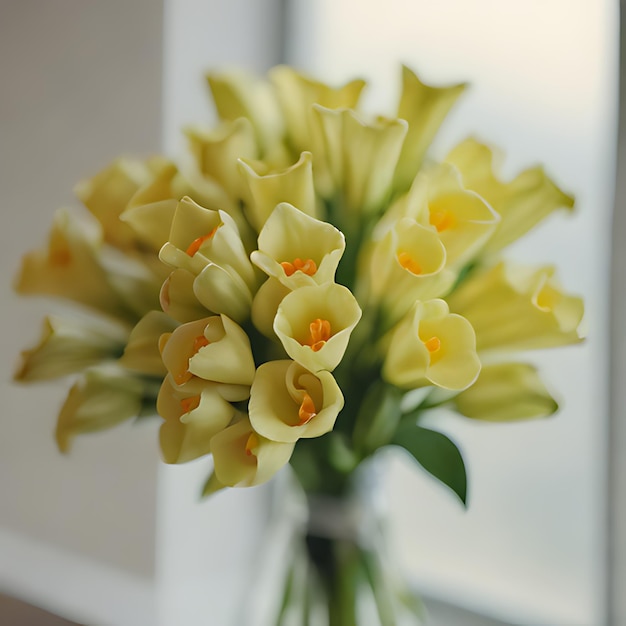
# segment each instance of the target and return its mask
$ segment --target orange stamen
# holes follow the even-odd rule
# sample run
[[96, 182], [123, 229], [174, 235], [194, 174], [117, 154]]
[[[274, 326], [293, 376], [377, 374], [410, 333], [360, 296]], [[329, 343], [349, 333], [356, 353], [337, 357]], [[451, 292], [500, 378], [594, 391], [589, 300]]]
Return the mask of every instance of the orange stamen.
[[320, 350], [330, 338], [331, 334], [331, 327], [329, 321], [318, 318], [309, 324], [310, 335], [310, 340], [304, 343], [303, 345], [308, 345], [315, 352]]
[[307, 423], [317, 415], [316, 408], [312, 399], [310, 395], [305, 392], [301, 405], [299, 409], [299, 420], [298, 425], [301, 426]]
[[197, 238], [190, 244], [186, 251], [187, 254], [192, 257], [197, 253], [204, 242], [212, 238], [215, 234], [219, 226], [216, 226], [207, 234]]
[[[195, 338], [192, 345], [192, 353], [189, 358], [193, 356], [203, 347], [209, 345], [209, 341], [204, 335], [200, 335]], [[192, 376], [188, 369], [183, 372], [177, 373], [174, 377], [176, 384], [181, 385], [191, 380]]]
[[455, 218], [453, 214], [446, 210], [435, 210], [430, 213], [430, 224], [434, 226], [439, 233], [450, 228], [454, 226], [456, 222]]
[[197, 395], [180, 400], [180, 405], [183, 413], [188, 413], [198, 407], [201, 399], [200, 395]]
[[311, 259], [307, 259], [304, 261], [300, 258], [295, 258], [293, 263], [286, 261], [280, 263], [287, 277], [293, 275], [296, 271], [300, 271], [312, 277], [317, 271], [317, 264]]
[[253, 431], [249, 436], [246, 442], [245, 448], [245, 452], [247, 456], [251, 456], [254, 454], [254, 450], [259, 446], [259, 440], [258, 435]]
[[437, 352], [441, 346], [441, 342], [439, 338], [435, 336], [427, 340], [424, 344], [428, 351], [431, 353]]
[[397, 256], [397, 260], [402, 267], [410, 272], [415, 275], [418, 275], [422, 273], [422, 270], [419, 264], [406, 252], [400, 252]]

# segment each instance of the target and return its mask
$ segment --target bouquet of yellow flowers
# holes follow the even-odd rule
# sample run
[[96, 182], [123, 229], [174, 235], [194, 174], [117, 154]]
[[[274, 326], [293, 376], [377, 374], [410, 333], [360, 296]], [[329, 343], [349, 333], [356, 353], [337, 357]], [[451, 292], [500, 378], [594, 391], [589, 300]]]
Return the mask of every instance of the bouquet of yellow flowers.
[[[357, 109], [364, 82], [358, 79], [335, 89], [281, 65], [262, 80], [235, 71], [207, 77], [219, 119], [215, 129], [187, 128], [189, 159], [177, 164], [162, 156], [141, 160], [121, 158], [75, 189], [90, 216], [57, 213], [46, 247], [26, 254], [15, 286], [20, 293], [57, 296], [86, 307], [91, 315], [47, 317], [39, 345], [23, 353], [16, 379], [28, 382], [78, 374], [59, 415], [55, 439], [66, 453], [76, 435], [101, 430], [144, 415], [161, 415], [160, 446], [165, 463], [182, 463], [212, 454], [214, 466], [203, 493], [266, 482], [288, 463], [310, 497], [346, 498], [360, 464], [388, 445], [400, 447], [465, 502], [466, 474], [461, 452], [446, 435], [419, 424], [424, 413], [443, 405], [473, 420], [507, 421], [551, 415], [558, 408], [533, 365], [511, 358], [511, 352], [578, 343], [583, 301], [562, 291], [551, 266], [523, 267], [504, 261], [500, 252], [558, 208], [572, 209], [573, 201], [538, 166], [504, 182], [494, 170], [492, 149], [472, 138], [462, 141], [439, 163], [427, 159], [427, 148], [465, 85], [432, 88], [403, 67], [401, 95], [395, 117], [369, 116]], [[309, 536], [306, 544], [311, 565], [300, 613], [305, 624], [316, 598], [326, 597], [329, 624], [357, 624], [357, 588], [365, 586], [372, 594], [382, 624], [395, 624], [397, 594], [384, 594], [382, 570], [370, 548], [339, 549], [345, 537]], [[278, 623], [291, 611], [296, 567], [288, 573]]]

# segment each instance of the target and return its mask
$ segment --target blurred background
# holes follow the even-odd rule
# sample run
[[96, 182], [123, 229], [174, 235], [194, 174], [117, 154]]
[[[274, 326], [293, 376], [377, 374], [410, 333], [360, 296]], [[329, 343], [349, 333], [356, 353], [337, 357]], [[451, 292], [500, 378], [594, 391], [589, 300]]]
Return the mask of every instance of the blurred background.
[[384, 478], [397, 553], [442, 624], [600, 625], [607, 622], [610, 557], [608, 538], [610, 503], [623, 500], [609, 472], [610, 285], [612, 225], [616, 160], [619, 20], [617, 4], [608, 0], [412, 0], [316, 0], [164, 0], [0, 0], [0, 135], [2, 354], [0, 374], [4, 404], [0, 433], [0, 591], [84, 624], [182, 624], [227, 623], [233, 597], [250, 581], [241, 575], [261, 537], [268, 488], [224, 494], [200, 505], [195, 498], [206, 471], [203, 462], [173, 468], [160, 465], [156, 441], [157, 421], [78, 440], [69, 458], [59, 456], [52, 437], [57, 411], [69, 386], [62, 382], [28, 389], [9, 382], [20, 350], [35, 342], [48, 303], [16, 298], [10, 287], [22, 253], [44, 241], [55, 208], [76, 205], [71, 188], [121, 154], [181, 153], [181, 125], [214, 119], [202, 74], [213, 67], [240, 66], [260, 73], [283, 61], [328, 82], [338, 83], [357, 76], [368, 79], [367, 108], [392, 115], [399, 90], [401, 62], [430, 84], [471, 83], [432, 147], [438, 157], [469, 134], [503, 149], [502, 173], [506, 179], [540, 161], [561, 187], [578, 198], [574, 217], [557, 214], [511, 250], [511, 256], [529, 263], [556, 263], [564, 287], [585, 297], [589, 338], [583, 346], [532, 355], [548, 385], [560, 398], [562, 410], [547, 422], [485, 426], [438, 413], [432, 419], [461, 446], [469, 470], [469, 508], [466, 512], [438, 485], [403, 458], [392, 458]]

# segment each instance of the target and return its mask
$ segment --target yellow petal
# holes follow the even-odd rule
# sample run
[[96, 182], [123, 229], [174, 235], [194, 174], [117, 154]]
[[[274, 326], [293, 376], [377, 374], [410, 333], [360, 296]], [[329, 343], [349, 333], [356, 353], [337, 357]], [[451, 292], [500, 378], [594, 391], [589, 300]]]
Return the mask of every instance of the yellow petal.
[[547, 417], [556, 412], [559, 406], [546, 389], [539, 376], [535, 367], [529, 364], [512, 362], [484, 365], [475, 383], [453, 399], [453, 405], [458, 412], [472, 419], [495, 422], [506, 422]]

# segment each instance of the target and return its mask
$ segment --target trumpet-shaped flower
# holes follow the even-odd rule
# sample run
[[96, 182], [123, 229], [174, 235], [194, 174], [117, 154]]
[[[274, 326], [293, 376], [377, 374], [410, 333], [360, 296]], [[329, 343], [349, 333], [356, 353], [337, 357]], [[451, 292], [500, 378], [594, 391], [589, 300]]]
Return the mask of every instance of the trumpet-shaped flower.
[[[340, 196], [348, 214], [353, 216], [373, 214], [379, 211], [391, 195], [394, 172], [407, 130], [407, 124], [404, 120], [379, 118], [370, 123], [364, 123], [350, 109], [332, 110], [316, 105], [313, 108], [317, 140], [320, 148], [315, 154], [316, 181], [322, 186], [317, 189], [324, 196]], [[348, 224], [338, 223], [339, 227], [346, 232], [350, 231]]]
[[252, 427], [248, 418], [244, 417], [214, 436], [211, 441], [211, 450], [214, 461], [214, 472], [219, 482], [223, 485], [233, 487], [244, 487], [257, 485], [266, 482], [279, 470], [288, 463], [293, 451], [295, 444], [271, 441], [255, 432]]
[[150, 311], [135, 326], [128, 337], [123, 353], [119, 360], [119, 364], [130, 369], [138, 372], [161, 377], [165, 375], [167, 371], [163, 363], [159, 349], [159, 339], [163, 334], [172, 332], [178, 324], [170, 317], [159, 311]]
[[128, 334], [126, 328], [89, 321], [79, 318], [67, 319], [57, 316], [49, 316], [44, 319], [43, 332], [39, 343], [35, 348], [22, 352], [21, 357], [22, 362], [15, 376], [16, 380], [28, 382], [51, 379], [78, 372], [102, 361], [116, 359], [124, 348]]
[[159, 437], [163, 458], [166, 463], [184, 463], [209, 454], [211, 450], [211, 438], [229, 425], [235, 414], [234, 406], [225, 400], [211, 383], [206, 383], [201, 389], [191, 393], [172, 384], [168, 376], [163, 382], [157, 401], [157, 409], [164, 421], [160, 428]]
[[283, 132], [283, 124], [275, 94], [269, 84], [263, 80], [258, 79], [243, 71], [232, 71], [208, 74], [207, 78], [219, 119], [228, 122], [232, 122], [240, 118], [247, 118], [252, 123], [260, 155], [264, 158], [270, 158], [275, 155]]
[[547, 417], [558, 411], [558, 404], [552, 397], [541, 380], [535, 367], [529, 364], [513, 362], [484, 365], [476, 382], [456, 396], [452, 401], [454, 408], [466, 417], [483, 421], [504, 422]]
[[334, 283], [302, 287], [286, 295], [279, 306], [274, 323], [274, 330], [288, 355], [294, 360], [310, 371], [316, 373], [322, 370], [332, 371], [342, 359], [348, 344], [351, 333], [361, 317], [361, 310], [350, 289]]
[[223, 313], [239, 321], [244, 320], [249, 313], [253, 292], [256, 288], [257, 280], [254, 269], [247, 255], [234, 220], [225, 211], [214, 211], [201, 207], [189, 198], [184, 198], [178, 205], [173, 218], [169, 241], [161, 248], [160, 257], [164, 262], [177, 268], [184, 269], [196, 276], [193, 287], [195, 296], [208, 310], [217, 313]]
[[580, 326], [584, 310], [582, 298], [564, 294], [554, 277], [554, 267], [528, 268], [502, 263], [471, 276], [447, 298], [451, 309], [467, 318], [475, 329], [478, 350], [507, 349], [529, 350], [581, 342]]
[[258, 242], [258, 250], [251, 253], [251, 260], [269, 276], [275, 278], [290, 289], [333, 281], [335, 273], [345, 247], [345, 240], [343, 234], [331, 224], [312, 218], [290, 204], [282, 203], [275, 208], [259, 235]]
[[476, 352], [476, 336], [470, 323], [461, 316], [450, 313], [447, 304], [444, 300], [437, 299], [418, 303], [391, 332], [389, 344], [384, 360], [382, 374], [384, 379], [396, 386], [409, 389], [431, 384], [445, 389], [456, 390], [463, 390], [475, 381], [479, 373], [481, 365]]
[[409, 126], [407, 135], [402, 147], [395, 176], [395, 187], [403, 190], [409, 187], [420, 167], [427, 149], [444, 119], [467, 85], [461, 84], [445, 87], [434, 87], [424, 84], [407, 66], [402, 67], [402, 92], [398, 108], [397, 116], [407, 121]]
[[241, 327], [227, 317], [223, 315], [206, 318], [181, 325], [173, 333], [163, 335], [160, 341], [160, 347], [163, 361], [174, 382], [178, 385], [183, 385], [195, 376], [205, 380], [235, 385], [250, 386], [254, 377], [255, 365], [248, 337]]
[[123, 250], [130, 251], [134, 249], [137, 243], [136, 232], [120, 219], [120, 215], [126, 210], [129, 202], [135, 193], [153, 177], [156, 171], [163, 167], [166, 161], [160, 158], [153, 158], [146, 161], [124, 158], [119, 158], [94, 176], [79, 183], [74, 190], [78, 197], [101, 225], [105, 241]]
[[451, 287], [456, 277], [454, 272], [444, 269], [446, 262], [446, 250], [437, 233], [432, 229], [422, 225], [410, 218], [401, 218], [386, 234], [381, 241], [374, 244], [369, 260], [369, 274], [370, 298], [376, 303], [381, 303], [389, 322], [393, 323], [403, 316], [418, 299], [425, 300], [444, 295]]
[[274, 339], [276, 338], [273, 325], [280, 304], [284, 298], [291, 290], [277, 279], [270, 277], [261, 286], [255, 295], [251, 309], [251, 318], [253, 323], [257, 330], [267, 337]]
[[300, 438], [318, 437], [332, 430], [336, 419], [343, 406], [343, 397], [340, 389], [330, 372], [322, 371], [314, 374], [293, 361], [287, 360], [265, 362], [258, 368], [252, 385], [249, 406], [249, 415], [252, 426], [257, 433], [273, 441], [288, 442], [295, 442]]
[[329, 109], [355, 109], [366, 82], [358, 79], [336, 88], [311, 79], [286, 66], [279, 66], [272, 69], [269, 75], [275, 89], [284, 117], [289, 143], [297, 153], [315, 148], [312, 136], [312, 105], [317, 104]]
[[190, 128], [186, 133], [195, 162], [200, 173], [221, 185], [225, 189], [232, 200], [239, 200], [242, 196], [241, 176], [238, 167], [237, 160], [241, 158], [248, 159], [255, 159], [259, 155], [251, 123], [247, 118], [241, 117], [224, 124], [216, 130], [208, 132]]
[[510, 182], [502, 182], [493, 171], [494, 153], [489, 147], [471, 138], [455, 147], [445, 159], [455, 165], [460, 171], [464, 185], [484, 197], [500, 216], [501, 220], [494, 233], [486, 243], [483, 252], [491, 254], [500, 250], [526, 233], [555, 210], [561, 208], [572, 209], [574, 205], [574, 198], [565, 193], [549, 178], [541, 167], [535, 167], [522, 172]]
[[312, 161], [311, 153], [303, 151], [298, 162], [285, 169], [277, 171], [268, 171], [265, 162], [254, 162], [240, 159], [239, 165], [247, 190], [246, 198], [247, 204], [247, 216], [257, 231], [261, 230], [269, 217], [279, 203], [287, 202], [296, 206], [304, 213], [313, 217], [317, 216], [318, 212], [313, 180]]
[[184, 269], [175, 269], [165, 280], [162, 285], [159, 298], [161, 307], [165, 313], [175, 320], [181, 323], [193, 321], [206, 316], [207, 310], [199, 301], [194, 292], [194, 282], [196, 277], [190, 272]]
[[57, 212], [50, 234], [47, 247], [33, 251], [24, 256], [15, 288], [19, 292], [25, 294], [35, 294], [62, 297], [101, 311], [114, 317], [134, 319], [136, 315], [124, 300], [120, 293], [112, 284], [112, 276], [104, 266], [100, 251], [101, 242], [97, 233], [92, 232], [67, 212]]
[[129, 376], [127, 371], [106, 367], [87, 369], [83, 378], [73, 385], [61, 410], [58, 418], [55, 436], [60, 451], [64, 453], [69, 451], [73, 438], [77, 435], [105, 430], [140, 414], [146, 393], [146, 382], [139, 378]]

